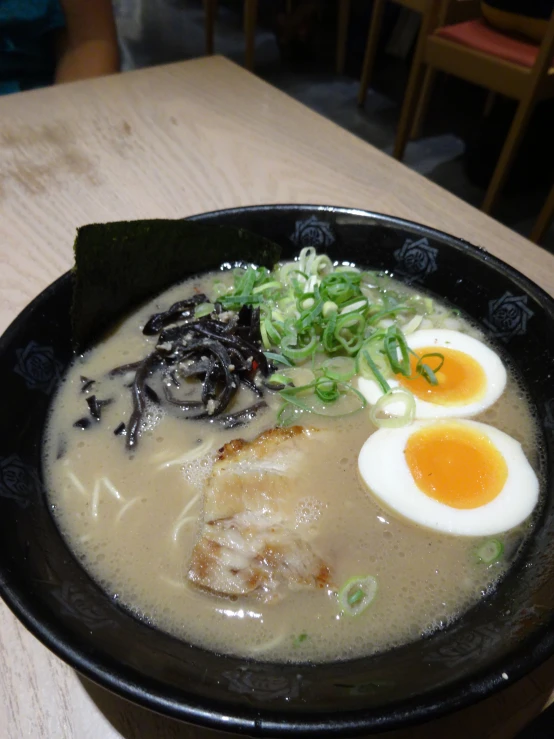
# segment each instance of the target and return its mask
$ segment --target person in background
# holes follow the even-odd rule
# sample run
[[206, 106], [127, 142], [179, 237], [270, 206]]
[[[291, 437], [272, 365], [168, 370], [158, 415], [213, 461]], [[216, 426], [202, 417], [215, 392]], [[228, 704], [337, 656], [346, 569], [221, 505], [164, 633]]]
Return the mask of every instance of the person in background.
[[0, 0], [0, 94], [6, 94], [40, 87], [55, 83], [68, 82], [113, 73], [119, 71], [119, 56], [116, 30], [111, 0]]
[[520, 34], [540, 43], [545, 35], [548, 22], [554, 10], [554, 0], [482, 0], [481, 4], [483, 16], [491, 25], [499, 30]]

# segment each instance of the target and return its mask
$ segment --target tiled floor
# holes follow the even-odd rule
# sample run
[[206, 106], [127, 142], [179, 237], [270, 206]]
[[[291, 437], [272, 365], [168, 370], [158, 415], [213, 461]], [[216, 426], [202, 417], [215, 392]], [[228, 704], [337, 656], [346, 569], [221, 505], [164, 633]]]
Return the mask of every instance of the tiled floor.
[[[408, 68], [406, 63], [385, 54], [381, 55], [376, 69], [374, 89], [370, 89], [365, 107], [362, 111], [355, 105], [359, 82], [356, 76], [365, 40], [364, 18], [357, 18], [350, 28], [348, 69], [353, 76], [338, 76], [333, 73], [334, 39], [330, 24], [317, 33], [311, 54], [301, 65], [282, 61], [274, 32], [269, 28], [259, 27], [256, 36], [256, 73], [285, 92], [382, 150], [390, 153]], [[484, 91], [453, 79], [440, 81], [431, 104], [422, 138], [407, 145], [405, 163], [473, 205], [479, 205], [483, 197], [483, 189], [471, 183], [465, 171], [464, 158], [466, 143], [478, 131], [485, 97]], [[124, 67], [129, 68], [157, 64], [199, 56], [204, 53], [204, 16], [201, 0], [115, 0], [123, 49]], [[495, 217], [527, 236], [548, 192], [545, 188], [536, 192], [504, 195], [495, 213]], [[220, 2], [215, 41], [216, 51], [242, 63], [244, 47], [239, 1]], [[554, 225], [543, 242], [544, 247], [554, 252]], [[271, 27], [271, 1], [259, 4]]]

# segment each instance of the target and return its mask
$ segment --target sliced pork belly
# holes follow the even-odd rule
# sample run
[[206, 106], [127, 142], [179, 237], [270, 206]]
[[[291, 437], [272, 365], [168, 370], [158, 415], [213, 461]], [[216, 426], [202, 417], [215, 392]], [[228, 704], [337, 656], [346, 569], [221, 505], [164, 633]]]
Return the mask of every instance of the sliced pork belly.
[[252, 594], [265, 600], [278, 599], [289, 589], [325, 587], [330, 581], [330, 567], [294, 529], [296, 505], [302, 496], [303, 485], [298, 475], [301, 458], [310, 451], [316, 432], [296, 426], [286, 429], [274, 429], [264, 433], [251, 442], [238, 439], [226, 444], [220, 451], [205, 489], [203, 519], [198, 539], [193, 550], [188, 579], [196, 585], [226, 596], [243, 596]]

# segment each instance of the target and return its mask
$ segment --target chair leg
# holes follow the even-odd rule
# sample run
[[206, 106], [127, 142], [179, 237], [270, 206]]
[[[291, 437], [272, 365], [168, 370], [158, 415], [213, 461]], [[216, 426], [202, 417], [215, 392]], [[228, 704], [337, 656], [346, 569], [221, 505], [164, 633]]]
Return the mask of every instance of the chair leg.
[[340, 75], [344, 74], [348, 28], [350, 16], [350, 0], [337, 0], [338, 4], [338, 25], [337, 40], [336, 63], [336, 73]]
[[244, 5], [244, 27], [246, 48], [245, 55], [245, 65], [248, 70], [252, 72], [254, 65], [255, 37], [255, 32], [257, 16], [257, 0], [245, 0]]
[[423, 80], [422, 87], [413, 122], [410, 133], [410, 139], [416, 139], [420, 138], [424, 119], [427, 113], [429, 103], [436, 78], [437, 72], [435, 68], [427, 67]]
[[527, 124], [534, 108], [535, 100], [534, 96], [520, 101], [515, 115], [488, 188], [483, 202], [482, 209], [485, 213], [490, 213], [495, 205], [503, 185], [508, 175], [510, 166], [522, 140]]
[[546, 232], [551, 222], [554, 218], [554, 186], [553, 186], [534, 226], [530, 236], [531, 242], [540, 243]]
[[404, 153], [411, 127], [425, 70], [425, 52], [428, 37], [437, 24], [440, 10], [444, 4], [440, 0], [427, 0], [427, 6], [423, 14], [410, 74], [402, 108], [393, 152], [394, 157], [401, 160]]
[[421, 89], [423, 79], [425, 71], [425, 66], [423, 62], [423, 54], [425, 38], [421, 38], [421, 32], [413, 61], [407, 88], [404, 99], [401, 112], [394, 146], [393, 155], [396, 159], [401, 160], [403, 158], [418, 101], [418, 94]]
[[215, 22], [217, 11], [218, 0], [204, 0], [205, 18], [205, 43], [206, 55], [212, 55], [214, 52], [214, 40]]
[[491, 114], [493, 108], [496, 101], [497, 94], [492, 90], [488, 92], [483, 112], [483, 116], [486, 118]]
[[368, 35], [363, 64], [360, 86], [358, 96], [358, 106], [363, 107], [365, 103], [368, 89], [371, 81], [381, 29], [385, 0], [374, 0]]

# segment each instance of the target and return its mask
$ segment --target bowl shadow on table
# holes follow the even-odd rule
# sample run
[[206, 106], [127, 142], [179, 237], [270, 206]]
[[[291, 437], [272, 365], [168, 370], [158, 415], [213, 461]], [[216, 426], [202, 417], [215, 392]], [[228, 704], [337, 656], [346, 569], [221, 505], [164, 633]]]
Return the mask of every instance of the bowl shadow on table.
[[[538, 716], [548, 702], [554, 690], [554, 656], [527, 676], [495, 695], [470, 707], [428, 723], [413, 728], [372, 735], [389, 739], [466, 739], [469, 735], [473, 739], [516, 739], [519, 732]], [[130, 702], [108, 691], [83, 677], [78, 678], [91, 699], [104, 716], [124, 739], [224, 739], [232, 735], [223, 732], [195, 727], [157, 714]]]

